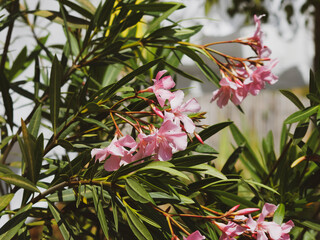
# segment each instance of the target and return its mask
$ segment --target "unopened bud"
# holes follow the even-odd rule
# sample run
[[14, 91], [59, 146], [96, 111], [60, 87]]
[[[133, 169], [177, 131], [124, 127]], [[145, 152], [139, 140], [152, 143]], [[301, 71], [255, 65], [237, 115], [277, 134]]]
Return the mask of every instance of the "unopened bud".
[[252, 213], [261, 210], [258, 208], [244, 208], [246, 209], [242, 209], [238, 211], [233, 213], [235, 215], [245, 215], [250, 214]]
[[155, 113], [157, 115], [163, 119], [164, 117], [164, 116], [161, 110], [158, 108], [153, 104], [150, 105], [152, 109]]
[[195, 137], [199, 140], [200, 143], [204, 144], [204, 143], [202, 139], [198, 133], [194, 132]]

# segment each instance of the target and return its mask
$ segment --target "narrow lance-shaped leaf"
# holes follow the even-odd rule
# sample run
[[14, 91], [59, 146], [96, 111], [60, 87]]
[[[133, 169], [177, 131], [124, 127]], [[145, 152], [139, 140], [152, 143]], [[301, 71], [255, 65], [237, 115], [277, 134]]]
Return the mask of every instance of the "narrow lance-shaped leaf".
[[131, 207], [126, 206], [126, 213], [128, 218], [128, 222], [131, 229], [135, 235], [139, 240], [152, 240], [153, 238], [147, 228], [134, 212], [129, 208]]
[[29, 210], [31, 209], [32, 205], [31, 203], [22, 208], [7, 222], [0, 228], [0, 240], [4, 240], [13, 239], [13, 238], [18, 232], [21, 228], [25, 222], [29, 214]]
[[52, 124], [54, 134], [58, 133], [57, 132], [58, 119], [59, 115], [60, 99], [60, 93], [62, 74], [63, 69], [62, 68], [56, 56], [55, 56], [53, 60], [51, 71], [50, 80], [50, 113]]
[[61, 216], [59, 212], [53, 204], [49, 201], [47, 201], [49, 208], [53, 216], [56, 221], [59, 228], [64, 239], [72, 240], [75, 239], [71, 236], [71, 232], [67, 229], [65, 222]]
[[0, 212], [8, 206], [12, 199], [14, 195], [15, 194], [11, 193], [9, 194], [5, 194], [7, 195], [0, 196]]
[[109, 235], [108, 232], [109, 230], [106, 216], [104, 212], [101, 199], [98, 198], [98, 195], [96, 191], [98, 190], [98, 188], [94, 186], [93, 186], [92, 190], [93, 200], [95, 208], [96, 213], [98, 217], [100, 224], [101, 227], [106, 238], [109, 239]]
[[26, 165], [26, 172], [25, 172], [28, 179], [34, 183], [36, 183], [37, 179], [36, 180], [35, 165], [35, 159], [34, 155], [35, 149], [35, 143], [33, 138], [29, 134], [25, 124], [23, 120], [21, 118], [21, 125], [23, 137], [23, 147], [25, 151], [25, 160], [24, 158]]
[[16, 186], [20, 187], [33, 192], [40, 192], [37, 188], [32, 182], [25, 178], [19, 175], [10, 173], [5, 174], [1, 173], [0, 174], [0, 179], [6, 182], [7, 183], [12, 184]]
[[37, 137], [41, 122], [41, 115], [42, 111], [41, 107], [42, 107], [40, 104], [34, 113], [32, 117], [28, 126], [28, 132], [33, 136], [36, 138]]
[[284, 122], [287, 124], [289, 124], [300, 121], [304, 120], [314, 114], [319, 110], [319, 106], [312, 106], [314, 107], [307, 108], [294, 113], [287, 118]]

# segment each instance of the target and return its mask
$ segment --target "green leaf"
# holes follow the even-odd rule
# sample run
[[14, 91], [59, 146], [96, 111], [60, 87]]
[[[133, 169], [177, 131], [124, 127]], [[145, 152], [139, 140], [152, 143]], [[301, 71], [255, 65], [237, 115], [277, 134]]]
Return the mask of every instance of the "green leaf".
[[304, 120], [314, 114], [319, 110], [319, 105], [311, 107], [310, 107], [299, 111], [294, 113], [287, 118], [284, 122], [284, 123], [289, 124], [300, 121]]
[[281, 205], [280, 203], [276, 210], [273, 217], [273, 221], [280, 225], [282, 224], [284, 218], [285, 212], [285, 206], [282, 202]]
[[95, 206], [95, 210], [99, 220], [100, 224], [101, 227], [106, 238], [109, 239], [109, 235], [108, 232], [109, 230], [106, 216], [103, 209], [102, 203], [102, 199], [98, 198], [98, 196], [96, 191], [100, 189], [100, 190], [102, 189], [95, 186], [93, 186], [92, 190], [94, 206]]
[[24, 156], [26, 165], [26, 169], [25, 173], [27, 177], [31, 182], [36, 183], [38, 179], [38, 173], [36, 173], [36, 170], [38, 170], [35, 166], [35, 152], [37, 152], [35, 146], [34, 138], [31, 136], [29, 134], [25, 124], [23, 120], [21, 118], [21, 126], [23, 137], [23, 141], [24, 143], [22, 147], [24, 148], [25, 155]]
[[270, 187], [261, 183], [250, 180], [244, 180], [245, 182], [251, 185], [255, 185], [266, 189], [270, 191], [279, 195], [280, 195], [277, 191]]
[[[221, 122], [223, 123], [216, 124], [209, 127], [200, 132], [199, 134], [203, 141], [204, 141], [218, 132], [233, 123], [231, 122]], [[178, 152], [173, 155], [175, 157], [179, 157], [184, 155], [197, 148], [197, 147], [202, 144], [197, 139], [195, 136], [189, 143], [187, 148], [186, 149], [186, 150]]]
[[127, 178], [126, 181], [126, 189], [129, 196], [136, 201], [143, 203], [153, 202], [153, 201], [149, 194], [141, 184], [132, 178]]
[[6, 174], [7, 173], [14, 173], [8, 166], [0, 163], [0, 173]]
[[107, 91], [107, 95], [110, 95], [117, 91], [120, 88], [126, 84], [130, 81], [135, 77], [141, 74], [143, 74], [145, 73], [151, 68], [157, 64], [161, 61], [162, 61], [162, 58], [158, 58], [158, 59], [153, 60], [142, 66], [134, 70], [130, 73], [121, 79], [116, 83]]
[[4, 107], [5, 107], [6, 119], [10, 126], [13, 127], [13, 102], [11, 96], [9, 92], [10, 86], [9, 82], [4, 73], [3, 73], [0, 68], [0, 78], [1, 80], [0, 89], [2, 96]]
[[203, 170], [204, 171], [199, 171], [200, 174], [205, 174], [221, 179], [226, 180], [227, 178], [224, 174], [212, 166], [211, 166], [207, 164], [199, 164], [201, 165], [197, 165], [192, 168], [199, 169]]
[[28, 126], [28, 132], [33, 136], [36, 138], [37, 137], [41, 122], [41, 119], [42, 107], [40, 104], [34, 113], [32, 117]]
[[218, 153], [214, 148], [209, 145], [205, 143], [203, 144], [198, 145], [194, 151], [200, 153], [214, 154], [218, 154]]
[[176, 166], [193, 166], [198, 165], [204, 163], [206, 163], [216, 158], [216, 156], [208, 155], [189, 155], [191, 156], [186, 156], [175, 158], [170, 161], [170, 163], [172, 163]]
[[10, 140], [15, 136], [13, 135], [9, 136], [8, 136], [3, 139], [2, 140], [0, 144], [0, 150], [7, 145]]
[[144, 35], [146, 35], [155, 30], [160, 24], [160, 23], [173, 13], [175, 11], [180, 8], [184, 4], [178, 3], [176, 5], [172, 7], [161, 15], [161, 16], [157, 18], [149, 25], [147, 30]]
[[50, 79], [50, 96], [49, 94], [50, 100], [50, 113], [51, 119], [54, 135], [56, 135], [57, 131], [59, 113], [60, 101], [60, 93], [62, 76], [63, 74], [63, 70], [56, 56], [55, 56], [53, 60], [52, 65]]
[[[59, 12], [48, 10], [40, 10], [32, 12], [34, 15], [46, 18], [50, 21], [53, 22], [63, 25], [65, 25], [62, 14]], [[89, 23], [87, 20], [69, 15], [67, 17], [66, 15], [67, 25], [69, 25], [65, 27], [78, 28], [84, 28], [84, 29], [88, 28], [89, 24]]]
[[6, 240], [13, 239], [14, 237], [18, 232], [24, 224], [29, 214], [29, 211], [33, 205], [30, 203], [19, 210], [14, 216], [0, 228], [0, 240]]
[[253, 177], [260, 179], [265, 173], [266, 175], [266, 169], [263, 168], [259, 160], [248, 142], [244, 136], [236, 126], [237, 125], [233, 124], [230, 127], [231, 132], [238, 146], [242, 146], [243, 147], [242, 151], [245, 158], [240, 158], [242, 162], [247, 168], [249, 170]]
[[198, 82], [203, 83], [203, 81], [198, 78], [194, 77], [194, 76], [187, 73], [177, 68], [165, 61], [162, 62], [166, 65], [176, 73], [178, 73], [178, 74], [191, 80], [197, 81]]
[[16, 186], [20, 187], [33, 192], [40, 192], [37, 188], [32, 182], [25, 178], [16, 174], [9, 173], [3, 174], [5, 173], [0, 173], [0, 179], [8, 183], [8, 184], [12, 184]]
[[139, 240], [152, 240], [153, 238], [147, 228], [135, 213], [131, 210], [129, 206], [126, 206], [126, 214], [128, 218], [128, 222], [131, 229], [135, 235]]
[[11, 193], [9, 194], [5, 194], [7, 195], [0, 196], [0, 212], [6, 208], [10, 203], [10, 202], [12, 199], [14, 195], [15, 194]]
[[138, 171], [143, 171], [151, 169], [160, 171], [171, 174], [171, 175], [180, 177], [186, 180], [189, 180], [188, 176], [187, 176], [183, 173], [182, 172], [172, 168], [170, 168], [174, 166], [174, 165], [167, 162], [158, 161], [156, 162], [152, 162], [146, 166], [137, 170]]
[[320, 232], [320, 225], [319, 223], [307, 220], [295, 220], [295, 223], [297, 223], [297, 225], [301, 225], [303, 226], [314, 230]]
[[208, 192], [213, 193], [215, 197], [219, 198], [223, 203], [231, 207], [233, 207], [239, 204], [240, 204], [242, 208], [257, 208], [258, 206], [252, 202], [236, 195], [225, 191], [217, 190], [208, 190]]
[[286, 90], [280, 90], [281, 93], [286, 97], [293, 103], [301, 110], [305, 109], [304, 105], [303, 104], [295, 94], [290, 91]]
[[109, 128], [104, 124], [100, 121], [94, 119], [88, 118], [83, 118], [82, 120], [85, 122], [96, 125], [108, 131], [110, 131], [110, 128]]
[[67, 229], [66, 224], [63, 218], [61, 218], [61, 216], [59, 212], [55, 206], [49, 201], [47, 201], [48, 205], [49, 208], [53, 216], [56, 221], [62, 235], [64, 239], [72, 240], [75, 239], [71, 236], [71, 232]]
[[[127, 4], [126, 7], [127, 8], [131, 10], [139, 11], [154, 12], [165, 12], [169, 10], [177, 5], [176, 3], [149, 3], [147, 4]], [[178, 9], [184, 8], [185, 6], [181, 4]]]

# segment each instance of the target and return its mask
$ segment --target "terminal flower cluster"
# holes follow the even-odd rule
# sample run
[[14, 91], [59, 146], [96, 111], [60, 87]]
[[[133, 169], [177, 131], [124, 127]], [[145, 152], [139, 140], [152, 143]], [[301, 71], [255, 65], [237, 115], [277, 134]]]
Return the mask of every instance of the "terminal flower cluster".
[[[257, 220], [255, 221], [250, 214], [252, 210], [257, 211], [254, 209], [244, 209], [233, 213], [235, 222], [230, 220], [227, 224], [222, 223], [214, 222], [218, 227], [222, 233], [220, 240], [234, 240], [234, 237], [244, 234], [247, 236], [251, 236], [253, 239], [266, 240], [270, 239], [275, 240], [290, 240], [290, 236], [289, 233], [294, 226], [294, 223], [290, 220], [287, 222], [280, 225], [273, 221], [266, 221], [265, 218], [272, 217], [277, 208], [274, 204], [266, 203], [263, 207], [262, 211]], [[243, 215], [249, 214], [248, 217]]]
[[[101, 149], [94, 148], [91, 152], [91, 156], [100, 161], [105, 161], [104, 168], [108, 171], [115, 171], [121, 166], [143, 158], [150, 157], [160, 161], [166, 161], [171, 159], [173, 152], [185, 150], [187, 146], [187, 134], [194, 133], [196, 127], [192, 119], [186, 114], [199, 112], [201, 107], [194, 97], [183, 104], [184, 95], [183, 91], [179, 90], [175, 92], [169, 91], [176, 85], [170, 76], [162, 76], [167, 72], [164, 70], [159, 72], [154, 80], [154, 85], [138, 93], [149, 92], [154, 93], [157, 99], [159, 107], [157, 107], [153, 101], [150, 105], [154, 113], [164, 119], [159, 129], [155, 128], [153, 125], [149, 125], [149, 130], [147, 133], [142, 131], [140, 126], [138, 137], [138, 142], [129, 135], [119, 137], [120, 134], [116, 134], [110, 145], [105, 148]], [[196, 137], [202, 139], [195, 133]], [[160, 106], [163, 110], [159, 110]]]
[[[236, 39], [232, 41], [220, 42], [223, 43], [237, 43], [250, 46], [252, 48], [256, 55], [255, 57], [245, 58], [240, 58], [229, 56], [212, 50], [210, 51], [222, 55], [225, 59], [227, 63], [223, 63], [215, 59], [220, 69], [222, 77], [220, 81], [220, 88], [213, 92], [213, 96], [210, 102], [217, 100], [217, 105], [221, 108], [227, 104], [230, 99], [235, 105], [239, 105], [246, 97], [249, 93], [255, 96], [263, 89], [265, 88], [266, 84], [272, 84], [277, 83], [278, 77], [272, 73], [272, 69], [278, 64], [278, 60], [269, 58], [271, 51], [268, 47], [263, 44], [263, 33], [261, 30], [261, 21], [259, 21], [263, 16], [254, 16], [254, 20], [256, 24], [256, 31], [252, 37], [242, 38]], [[214, 43], [210, 45], [217, 44], [218, 43]]]

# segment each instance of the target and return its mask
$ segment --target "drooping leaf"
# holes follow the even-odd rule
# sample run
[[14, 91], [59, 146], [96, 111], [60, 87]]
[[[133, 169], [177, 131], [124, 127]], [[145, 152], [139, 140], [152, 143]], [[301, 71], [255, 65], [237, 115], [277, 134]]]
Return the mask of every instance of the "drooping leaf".
[[134, 212], [128, 207], [126, 205], [126, 214], [128, 218], [128, 222], [131, 229], [135, 235], [139, 240], [152, 240], [153, 238], [147, 228]]
[[102, 204], [102, 199], [99, 198], [97, 192], [96, 192], [99, 188], [95, 186], [93, 186], [92, 191], [93, 200], [95, 208], [96, 213], [98, 217], [100, 224], [101, 227], [106, 238], [109, 239], [109, 229], [106, 216], [104, 212], [104, 210]]
[[303, 104], [295, 94], [290, 91], [286, 90], [280, 90], [281, 93], [286, 97], [293, 103], [301, 110], [303, 110], [305, 108]]
[[11, 193], [1, 196], [0, 197], [0, 212], [7, 207], [10, 203], [14, 195], [13, 193]]
[[50, 79], [50, 113], [53, 130], [53, 131], [56, 136], [57, 130], [59, 114], [60, 102], [61, 83], [63, 74], [63, 70], [56, 56], [55, 56], [53, 60], [52, 65]]
[[136, 201], [143, 203], [153, 202], [153, 201], [149, 194], [141, 184], [132, 178], [127, 178], [126, 181], [126, 189], [129, 196]]
[[36, 138], [37, 137], [41, 122], [41, 118], [42, 108], [41, 110], [42, 106], [40, 104], [34, 113], [32, 117], [28, 126], [28, 131], [32, 136]]
[[1, 173], [0, 174], [0, 179], [6, 182], [6, 183], [16, 185], [14, 186], [20, 187], [33, 192], [40, 192], [36, 186], [30, 181], [27, 179], [19, 175], [11, 173], [5, 173], [7, 174]]
[[29, 210], [31, 209], [32, 205], [31, 203], [22, 208], [18, 211], [16, 213], [13, 217], [0, 228], [0, 240], [4, 240], [13, 239], [14, 237], [18, 232], [21, 228], [25, 222], [29, 214]]
[[299, 111], [294, 113], [287, 118], [284, 122], [284, 123], [289, 124], [296, 122], [301, 121], [306, 119], [317, 112], [319, 110], [319, 106], [313, 106]]
[[74, 239], [72, 235], [71, 231], [69, 231], [67, 227], [63, 217], [61, 217], [61, 215], [57, 208], [49, 201], [47, 201], [49, 209], [53, 216], [59, 228], [61, 233], [64, 238], [65, 239], [72, 240]]

